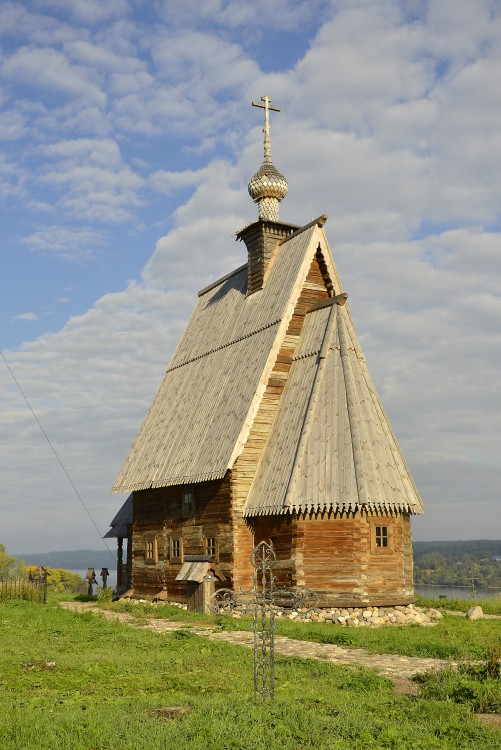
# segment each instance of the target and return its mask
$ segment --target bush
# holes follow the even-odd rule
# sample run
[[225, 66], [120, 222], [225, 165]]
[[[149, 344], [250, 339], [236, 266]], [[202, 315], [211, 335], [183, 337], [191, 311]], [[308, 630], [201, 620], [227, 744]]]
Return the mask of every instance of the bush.
[[[59, 568], [55, 569], [51, 568], [46, 568], [47, 574], [47, 590], [53, 592], [78, 592], [82, 584], [82, 578], [77, 574], [64, 569]], [[24, 568], [24, 573], [27, 577], [30, 573], [35, 576], [40, 575], [40, 567], [31, 565]]]
[[106, 605], [111, 603], [113, 599], [113, 590], [111, 587], [107, 587], [97, 586], [96, 592], [97, 594], [97, 602], [101, 605]]

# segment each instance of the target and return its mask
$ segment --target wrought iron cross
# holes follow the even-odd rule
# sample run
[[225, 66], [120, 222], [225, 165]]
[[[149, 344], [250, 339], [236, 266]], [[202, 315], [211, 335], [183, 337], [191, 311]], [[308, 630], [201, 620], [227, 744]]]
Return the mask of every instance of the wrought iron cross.
[[262, 96], [261, 100], [264, 104], [257, 102], [252, 102], [252, 106], [259, 107], [264, 109], [265, 123], [263, 131], [264, 135], [264, 162], [271, 162], [271, 145], [270, 136], [269, 113], [270, 110], [277, 111], [281, 111], [279, 107], [273, 106], [270, 104], [271, 100], [268, 96]]
[[300, 608], [306, 611], [318, 603], [318, 596], [310, 590], [302, 587], [298, 589], [276, 587], [273, 571], [276, 561], [275, 553], [270, 545], [263, 541], [254, 548], [251, 555], [251, 561], [253, 568], [253, 589], [236, 592], [230, 589], [219, 589], [212, 597], [211, 611], [216, 615], [231, 615], [239, 605], [251, 606], [253, 613], [254, 649], [254, 690], [255, 698], [274, 699], [274, 644], [275, 618], [278, 612], [285, 607]]

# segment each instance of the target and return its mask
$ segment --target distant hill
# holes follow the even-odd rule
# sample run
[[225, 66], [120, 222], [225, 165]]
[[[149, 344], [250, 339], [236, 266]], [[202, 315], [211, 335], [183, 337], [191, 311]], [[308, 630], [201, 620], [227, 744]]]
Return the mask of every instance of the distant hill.
[[[488, 558], [494, 561], [495, 557], [501, 555], [501, 540], [462, 540], [458, 541], [433, 541], [427, 542], [417, 541], [413, 542], [414, 554], [414, 560], [417, 572], [421, 567], [434, 568], [438, 567], [437, 562], [447, 562], [448, 566], [457, 565], [458, 562], [476, 562]], [[29, 565], [41, 565], [54, 568], [62, 568], [70, 570], [81, 570], [91, 566], [97, 569], [103, 567], [113, 568], [113, 562], [108, 550], [99, 550], [82, 549], [78, 550], [55, 551], [40, 553], [18, 553], [13, 556]], [[436, 561], [430, 561], [429, 555], [439, 555]], [[501, 564], [497, 562], [498, 570], [501, 568]]]
[[97, 550], [81, 549], [77, 550], [56, 551], [37, 553], [16, 553], [12, 555], [19, 560], [23, 560], [28, 565], [40, 565], [52, 568], [62, 568], [68, 570], [81, 570], [89, 567], [99, 568], [106, 567], [111, 570], [115, 567], [112, 558], [107, 550]]
[[414, 557], [416, 561], [425, 554], [436, 553], [455, 558], [467, 555], [477, 558], [482, 558], [493, 557], [501, 554], [501, 540], [460, 540], [456, 541], [413, 541]]

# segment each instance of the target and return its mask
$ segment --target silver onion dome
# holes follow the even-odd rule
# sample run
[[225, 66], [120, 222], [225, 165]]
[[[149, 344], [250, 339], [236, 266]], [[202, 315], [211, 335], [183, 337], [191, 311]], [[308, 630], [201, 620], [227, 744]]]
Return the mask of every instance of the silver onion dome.
[[266, 219], [277, 221], [279, 217], [279, 203], [286, 195], [288, 191], [288, 184], [286, 179], [275, 167], [271, 161], [265, 161], [258, 170], [251, 178], [248, 184], [248, 192], [253, 201], [258, 204], [259, 210], [259, 218]]

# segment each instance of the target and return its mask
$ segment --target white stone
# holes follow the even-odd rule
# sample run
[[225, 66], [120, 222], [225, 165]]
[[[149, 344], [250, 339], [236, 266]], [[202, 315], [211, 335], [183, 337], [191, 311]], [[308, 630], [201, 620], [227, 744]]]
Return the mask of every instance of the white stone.
[[428, 616], [432, 619], [442, 619], [443, 617], [442, 613], [439, 610], [432, 608], [427, 612]]
[[467, 618], [472, 620], [481, 619], [483, 618], [483, 612], [482, 608], [478, 605], [476, 605], [469, 610], [466, 615]]

